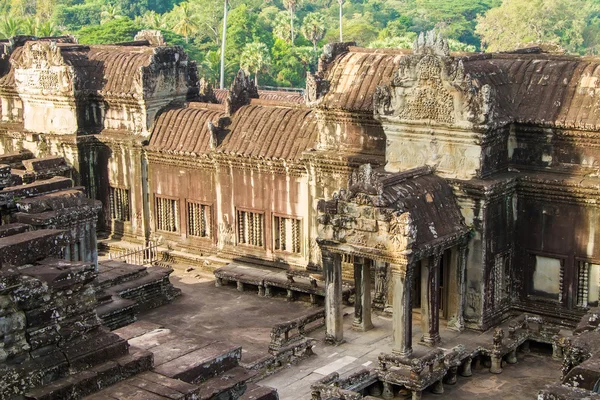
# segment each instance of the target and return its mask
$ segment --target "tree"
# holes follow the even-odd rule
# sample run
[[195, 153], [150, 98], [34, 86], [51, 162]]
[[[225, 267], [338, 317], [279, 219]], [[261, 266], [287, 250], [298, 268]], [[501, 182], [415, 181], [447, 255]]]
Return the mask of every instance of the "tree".
[[139, 20], [140, 24], [145, 26], [149, 28], [162, 30], [167, 28], [167, 20], [165, 14], [159, 14], [154, 11], [148, 11]]
[[475, 32], [481, 36], [483, 46], [488, 51], [494, 51], [511, 50], [532, 43], [539, 43], [543, 42], [557, 44], [570, 51], [577, 51], [584, 42], [583, 35], [591, 9], [588, 0], [505, 0], [500, 7], [489, 10], [485, 15], [478, 18]]
[[119, 7], [114, 5], [109, 4], [105, 6], [104, 5], [101, 15], [101, 22], [102, 24], [112, 20], [114, 20], [121, 16], [121, 11]]
[[313, 48], [316, 53], [317, 50], [317, 43], [324, 38], [326, 30], [326, 24], [325, 15], [318, 13], [310, 13], [305, 16], [302, 26], [301, 32], [307, 40], [313, 43]]
[[268, 47], [263, 43], [255, 42], [247, 45], [240, 57], [240, 67], [250, 74], [254, 74], [255, 84], [258, 88], [258, 79], [259, 73], [265, 72], [271, 67], [271, 56]]
[[291, 44], [291, 28], [290, 21], [286, 12], [282, 11], [282, 12], [278, 13], [273, 21], [272, 28], [273, 26], [273, 35], [277, 38], [281, 39], [287, 43]]
[[296, 9], [299, 4], [301, 4], [302, 0], [283, 0], [284, 7], [288, 10], [289, 14], [290, 22], [291, 44], [293, 48], [295, 40], [294, 22], [296, 15], [295, 16]]
[[2, 37], [6, 39], [15, 36], [20, 33], [21, 23], [20, 19], [8, 16], [4, 16], [0, 21], [0, 33]]
[[174, 32], [184, 36], [186, 43], [189, 43], [189, 37], [196, 33], [199, 28], [199, 26], [192, 12], [188, 2], [184, 2], [177, 6], [175, 10], [177, 17], [177, 23], [173, 27]]
[[90, 44], [108, 44], [132, 41], [137, 33], [143, 28], [133, 22], [130, 18], [124, 17], [119, 17], [100, 25], [98, 25], [85, 27], [74, 33], [81, 43]]

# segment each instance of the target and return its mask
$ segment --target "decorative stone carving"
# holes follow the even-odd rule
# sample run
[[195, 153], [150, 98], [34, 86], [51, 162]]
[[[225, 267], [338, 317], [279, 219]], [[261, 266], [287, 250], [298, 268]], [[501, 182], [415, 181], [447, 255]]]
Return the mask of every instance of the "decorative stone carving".
[[432, 30], [425, 33], [421, 32], [417, 39], [414, 41], [413, 48], [413, 54], [429, 54], [441, 56], [450, 56], [450, 51], [448, 41], [442, 37], [441, 33], [436, 34], [436, 30]]
[[479, 85], [470, 75], [466, 74], [463, 63], [450, 56], [447, 40], [432, 31], [425, 35], [421, 34], [415, 42], [413, 55], [403, 58], [391, 84], [377, 89], [374, 95], [374, 107], [376, 116], [384, 119], [389, 116], [401, 121], [427, 121], [438, 124], [456, 125], [467, 128], [488, 124], [492, 119], [495, 104], [492, 89], [487, 85]]
[[225, 103], [226, 105], [226, 114], [231, 115], [240, 108], [251, 103], [249, 101], [253, 98], [259, 98], [258, 90], [250, 76], [245, 73], [243, 69], [240, 69], [232, 84], [227, 98]]
[[160, 30], [142, 30], [136, 34], [134, 40], [139, 41], [147, 40], [150, 45], [155, 47], [162, 46], [166, 46], [167, 44], [163, 35]]

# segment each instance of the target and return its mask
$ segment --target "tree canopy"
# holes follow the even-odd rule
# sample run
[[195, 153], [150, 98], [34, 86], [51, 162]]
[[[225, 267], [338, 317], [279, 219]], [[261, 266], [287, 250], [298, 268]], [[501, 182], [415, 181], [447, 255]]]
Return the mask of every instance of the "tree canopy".
[[[304, 86], [306, 74], [316, 68], [320, 48], [326, 43], [340, 40], [340, 9], [344, 41], [356, 41], [360, 47], [410, 47], [418, 33], [435, 28], [448, 37], [451, 50], [465, 52], [509, 50], [532, 44], [547, 44], [574, 54], [598, 54], [600, 50], [600, 0], [228, 0], [229, 10], [226, 39], [226, 80], [230, 83], [239, 67], [245, 67], [252, 75], [260, 75], [260, 84], [271, 86]], [[0, 0], [0, 36], [5, 38], [19, 34], [46, 36], [61, 34], [73, 34], [83, 43], [98, 44], [130, 41], [140, 29], [160, 29], [169, 43], [183, 46], [193, 60], [197, 61], [200, 74], [215, 84], [219, 77], [220, 51], [225, 0]]]

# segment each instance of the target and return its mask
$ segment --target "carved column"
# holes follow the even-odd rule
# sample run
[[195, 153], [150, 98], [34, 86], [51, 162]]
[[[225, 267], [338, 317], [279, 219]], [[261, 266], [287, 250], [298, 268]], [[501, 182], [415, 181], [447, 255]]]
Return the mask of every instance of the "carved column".
[[388, 295], [388, 290], [387, 263], [382, 261], [378, 261], [374, 261], [375, 269], [375, 292], [373, 300], [373, 307], [382, 310], [385, 308]]
[[369, 264], [368, 260], [362, 257], [354, 257], [354, 268], [355, 290], [355, 316], [353, 326], [356, 330], [367, 331], [373, 328], [371, 316], [371, 284]]
[[326, 323], [326, 342], [330, 344], [339, 344], [343, 342], [343, 316], [342, 293], [342, 280], [341, 255], [322, 249], [322, 259], [325, 278], [325, 301]]
[[439, 263], [441, 259], [441, 253], [428, 258], [427, 262], [422, 263], [421, 285], [422, 297], [421, 305], [422, 307], [422, 319], [421, 323], [423, 335], [422, 342], [429, 346], [435, 346], [440, 342], [439, 329]]
[[407, 357], [412, 356], [412, 309], [411, 284], [413, 273], [411, 265], [402, 266], [400, 265], [391, 265], [393, 290], [394, 290], [393, 299], [393, 335], [394, 339], [393, 348], [393, 352], [402, 356]]

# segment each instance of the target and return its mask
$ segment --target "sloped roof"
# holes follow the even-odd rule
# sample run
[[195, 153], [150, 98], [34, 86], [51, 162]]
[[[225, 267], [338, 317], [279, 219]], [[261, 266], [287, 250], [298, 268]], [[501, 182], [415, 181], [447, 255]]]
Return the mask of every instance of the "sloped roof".
[[521, 123], [548, 125], [589, 129], [600, 129], [600, 58], [566, 56], [543, 54], [505, 54], [502, 53], [463, 58], [465, 71], [482, 84], [488, 84], [495, 89], [500, 116], [508, 118], [513, 121]]
[[375, 50], [350, 47], [350, 51], [342, 54], [329, 66], [325, 78], [329, 83], [329, 90], [320, 103], [319, 107], [331, 109], [337, 109], [353, 111], [373, 112], [373, 95], [378, 86], [388, 84], [396, 71], [403, 56], [411, 52], [407, 50], [379, 49]]
[[316, 144], [318, 134], [316, 120], [311, 109], [304, 107], [287, 107], [260, 105], [260, 101], [254, 101], [250, 105], [242, 107], [234, 114], [230, 128], [230, 132], [225, 138], [217, 150], [224, 153], [250, 157], [295, 161], [300, 159], [302, 153]]
[[[273, 101], [277, 101], [282, 103], [299, 104], [305, 104], [304, 97], [301, 93], [295, 92], [290, 92], [283, 90], [258, 90], [259, 98], [263, 100]], [[215, 89], [214, 92], [218, 102], [222, 105], [225, 101], [230, 91], [226, 89]]]
[[385, 178], [381, 197], [386, 202], [388, 207], [392, 207], [405, 212], [409, 212], [416, 227], [416, 235], [415, 242], [417, 246], [438, 241], [444, 238], [462, 234], [467, 231], [459, 208], [456, 202], [452, 189], [444, 179], [433, 174], [427, 174], [410, 177], [412, 170], [401, 173], [393, 174]]
[[[463, 65], [465, 71], [479, 87], [487, 84], [492, 87], [497, 106], [497, 118], [504, 121], [589, 129], [600, 129], [600, 57], [579, 57], [533, 52], [470, 54], [453, 54]], [[382, 49], [373, 50], [350, 47], [348, 52], [342, 53], [327, 67], [323, 78], [329, 82], [329, 90], [319, 102], [319, 108], [364, 112], [373, 112], [373, 95], [377, 86], [383, 86], [390, 83], [403, 57], [411, 56], [412, 52], [408, 50]]]
[[[66, 43], [58, 43], [60, 53], [66, 64], [75, 67], [77, 78], [77, 84], [76, 89], [80, 91], [96, 91], [104, 95], [128, 95], [141, 94], [143, 90], [142, 84], [143, 68], [148, 67], [152, 64], [158, 52], [167, 53], [167, 49], [177, 49], [168, 47], [161, 48], [146, 46], [96, 45], [89, 46]], [[0, 87], [7, 89], [15, 87], [14, 73], [14, 67], [11, 66], [10, 70], [4, 77], [0, 78]], [[23, 60], [25, 47], [17, 47], [11, 55], [11, 60], [19, 62]]]
[[[249, 105], [241, 107], [231, 118], [231, 124], [226, 127], [215, 152], [247, 157], [294, 161], [299, 160], [303, 152], [314, 146], [317, 140], [317, 126], [312, 110], [306, 107], [274, 106], [256, 101]], [[206, 154], [210, 152], [210, 132], [208, 128], [209, 120], [217, 127], [219, 119], [226, 116], [223, 108], [217, 105], [197, 104], [189, 107], [169, 110], [161, 114], [154, 125], [149, 145], [149, 150], [177, 154]]]
[[220, 110], [213, 107], [198, 105], [193, 107], [172, 109], [166, 111], [159, 115], [153, 126], [149, 145], [149, 149], [166, 153], [181, 154], [207, 154], [210, 150], [210, 132], [208, 128], [208, 121], [212, 122], [216, 127], [219, 119], [225, 116], [225, 109]]

